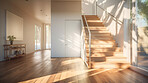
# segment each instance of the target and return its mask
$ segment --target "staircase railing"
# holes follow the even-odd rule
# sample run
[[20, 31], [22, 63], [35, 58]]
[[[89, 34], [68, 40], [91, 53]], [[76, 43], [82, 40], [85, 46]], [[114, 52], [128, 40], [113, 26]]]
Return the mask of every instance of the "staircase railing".
[[103, 21], [101, 22], [105, 22], [106, 18], [109, 16], [113, 17], [113, 19], [117, 22], [115, 23], [122, 24], [124, 23], [121, 21], [116, 17], [103, 8], [101, 6], [100, 7], [96, 1], [96, 15], [99, 17], [97, 13], [98, 13], [98, 8], [99, 8], [105, 12], [105, 18], [101, 18], [101, 17], [99, 18]]
[[84, 62], [88, 68], [87, 58], [87, 54], [86, 51], [87, 53], [86, 49], [85, 38], [85, 27], [83, 23], [85, 23], [83, 21], [83, 17], [81, 17], [82, 30], [81, 35], [81, 57]]
[[[90, 63], [87, 64], [87, 62], [85, 63], [90, 66], [88, 67], [91, 67], [91, 32], [89, 28], [89, 25], [88, 25], [86, 17], [84, 13], [83, 14], [82, 19], [82, 23], [85, 23], [86, 25], [87, 26], [83, 25], [84, 27], [83, 29], [85, 30], [85, 28], [86, 27], [88, 31], [88, 37], [89, 35], [88, 39], [89, 49], [89, 57], [88, 60], [89, 58], [88, 62]], [[85, 46], [85, 53], [86, 51], [86, 44]], [[86, 56], [87, 58], [87, 54], [86, 52]], [[84, 17], [84, 22], [83, 20]], [[86, 38], [85, 37], [85, 39], [86, 39]]]

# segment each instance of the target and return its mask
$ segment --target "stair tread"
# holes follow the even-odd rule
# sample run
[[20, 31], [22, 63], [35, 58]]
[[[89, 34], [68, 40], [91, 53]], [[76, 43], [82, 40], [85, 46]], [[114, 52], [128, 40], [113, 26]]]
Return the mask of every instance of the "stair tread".
[[[122, 55], [118, 56], [90, 56], [94, 58], [96, 57], [100, 58], [104, 58], [113, 59], [111, 58], [115, 59], [113, 58], [122, 59], [127, 59], [127, 57], [125, 56]], [[88, 55], [87, 57], [89, 57]]]
[[103, 22], [100, 20], [87, 20], [87, 22]]
[[102, 65], [107, 64], [121, 64], [119, 63], [124, 64], [129, 64], [129, 65], [131, 64], [127, 61], [121, 62], [93, 62], [92, 60], [92, 64]]
[[102, 24], [98, 25], [94, 25], [88, 24], [89, 27], [99, 27], [103, 26], [104, 28], [104, 25]]
[[102, 55], [100, 54], [104, 55], [108, 55], [119, 54], [123, 54], [123, 52], [91, 52], [92, 54], [92, 56]]
[[[91, 45], [118, 45], [115, 43], [107, 43], [109, 44], [105, 43], [91, 43]], [[87, 44], [86, 43], [86, 45], [87, 45]]]
[[[100, 48], [95, 48], [95, 50], [98, 49], [112, 49], [117, 47], [102, 47]], [[93, 49], [92, 48], [92, 50], [93, 50]]]
[[[100, 41], [105, 42], [115, 42], [115, 40], [97, 40], [98, 42], [102, 42]], [[96, 40], [91, 39], [94, 41]]]
[[[97, 42], [98, 41], [99, 43], [99, 40], [105, 40], [110, 41], [108, 40], [113, 41], [115, 40], [112, 38], [103, 38], [91, 37], [91, 39], [94, 43], [96, 41]], [[85, 38], [86, 41], [90, 40], [88, 39], [90, 38]]]
[[89, 30], [93, 32], [94, 31], [108, 31], [108, 32], [110, 31], [103, 29], [105, 30], [100, 30], [102, 29], [98, 30]]
[[[104, 53], [98, 52], [91, 52], [92, 56], [95, 56], [93, 57], [101, 55], [99, 56], [116, 56], [123, 55], [122, 51], [121, 53], [119, 52], [111, 52], [113, 53], [105, 52], [107, 53], [103, 52]], [[87, 53], [89, 53], [88, 51]]]
[[[91, 36], [102, 36], [100, 35], [105, 36], [107, 36], [105, 35], [110, 36], [112, 34], [109, 33], [90, 33], [94, 35]], [[87, 35], [87, 32], [86, 33]]]
[[[111, 33], [108, 31], [89, 31], [94, 34], [95, 32], [95, 34], [104, 33], [104, 34], [107, 33]], [[88, 33], [87, 31], [86, 33]]]
[[87, 23], [104, 23], [102, 21], [98, 20], [87, 20]]
[[[94, 52], [97, 53], [124, 53], [122, 52], [118, 52], [112, 51], [108, 51], [106, 52]], [[93, 50], [92, 49], [92, 51], [93, 51]]]
[[115, 63], [109, 64], [105, 63], [107, 64], [93, 64], [93, 66], [89, 68], [98, 69], [98, 68], [101, 69], [99, 68], [104, 69], [125, 69], [131, 66], [130, 65], [129, 63]]
[[[107, 39], [112, 38], [113, 40], [113, 37], [111, 36], [99, 36], [95, 35], [97, 36], [91, 36], [92, 39], [96, 38], [97, 39]], [[86, 40], [88, 37], [90, 36], [86, 36]]]
[[[91, 44], [94, 45], [109, 45], [116, 44], [117, 46], [117, 43], [113, 41], [106, 43], [108, 42], [102, 42], [102, 43], [98, 41], [91, 41]], [[90, 41], [86, 40], [85, 41], [86, 43], [84, 44], [88, 45], [88, 42]]]

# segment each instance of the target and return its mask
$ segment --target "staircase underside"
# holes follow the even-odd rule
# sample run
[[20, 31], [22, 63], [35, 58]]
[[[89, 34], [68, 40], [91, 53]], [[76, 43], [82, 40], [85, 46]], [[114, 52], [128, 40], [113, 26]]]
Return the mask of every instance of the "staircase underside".
[[91, 62], [91, 65], [88, 66], [91, 68], [102, 68], [106, 69], [119, 68], [128, 68], [130, 64], [128, 63], [127, 58], [128, 57], [123, 56], [123, 52], [122, 49], [121, 49], [113, 38], [113, 37], [106, 27], [104, 25], [102, 21], [100, 21], [100, 19], [95, 15], [85, 15], [87, 22], [91, 32], [91, 61], [89, 61], [89, 41], [88, 28], [87, 30], [85, 21], [84, 16], [82, 16], [85, 28], [85, 41], [87, 56], [87, 63]]

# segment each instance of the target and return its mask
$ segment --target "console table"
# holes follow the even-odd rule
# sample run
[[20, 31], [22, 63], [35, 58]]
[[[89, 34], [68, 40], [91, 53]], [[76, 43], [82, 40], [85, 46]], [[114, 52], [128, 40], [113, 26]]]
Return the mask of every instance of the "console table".
[[3, 45], [4, 47], [4, 57], [7, 61], [9, 59], [10, 60], [12, 58], [18, 57], [26, 55], [26, 44], [14, 44], [12, 45]]

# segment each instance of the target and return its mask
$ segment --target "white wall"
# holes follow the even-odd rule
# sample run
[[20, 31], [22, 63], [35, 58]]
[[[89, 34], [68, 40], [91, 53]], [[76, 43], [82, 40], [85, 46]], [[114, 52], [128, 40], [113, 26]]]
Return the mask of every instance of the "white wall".
[[124, 54], [125, 56], [129, 56], [130, 52], [129, 49], [130, 51], [130, 41], [129, 30], [130, 26], [129, 28], [130, 13], [130, 9], [129, 0], [98, 0], [98, 2], [97, 2], [99, 6], [106, 10], [118, 19], [118, 21], [111, 16], [110, 15], [106, 16], [105, 12], [103, 12], [103, 10], [99, 8], [97, 8], [98, 13], [97, 11], [97, 13], [99, 17], [105, 19], [104, 22], [105, 25], [114, 37], [114, 38], [120, 47], [123, 48]]
[[82, 10], [85, 14], [92, 15], [96, 15], [96, 1], [97, 1], [97, 4], [101, 7], [106, 10], [114, 16], [119, 20], [120, 20], [119, 22], [111, 16], [110, 15], [106, 16], [105, 12], [103, 10], [98, 7], [97, 8], [97, 14], [101, 19], [105, 19], [104, 22], [105, 25], [114, 37], [114, 38], [120, 47], [123, 48], [124, 54], [125, 56], [129, 56], [130, 52], [129, 49], [130, 51], [130, 40], [129, 36], [130, 30], [129, 32], [130, 28], [129, 26], [130, 14], [130, 7], [129, 3], [130, 4], [129, 0], [85, 0], [81, 0], [83, 1], [82, 4]]
[[96, 2], [96, 0], [82, 0], [82, 10], [83, 14], [88, 15], [95, 15], [95, 10], [96, 6], [95, 8]]
[[[51, 13], [51, 53], [52, 57], [65, 57], [66, 53], [65, 55], [65, 39], [66, 41], [65, 37], [66, 21], [70, 20], [68, 21], [73, 20], [80, 21], [81, 17], [81, 2], [79, 1], [55, 1], [54, 3], [54, 0], [52, 2], [51, 9], [52, 7], [51, 11], [52, 15]], [[78, 40], [80, 40], [79, 38]]]
[[123, 43], [124, 47], [123, 45], [123, 50], [124, 56], [127, 56], [128, 58], [129, 63], [130, 62], [130, 58], [132, 57], [130, 57], [131, 53], [130, 55], [131, 50], [130, 45], [131, 47], [130, 43], [131, 43], [130, 39], [131, 35], [130, 27], [131, 29], [132, 27], [130, 24], [130, 0], [126, 0], [128, 1], [125, 1], [124, 6], [124, 10], [123, 8], [124, 12], [124, 39]]
[[[7, 10], [23, 18], [24, 23], [23, 24], [24, 30], [22, 31], [24, 31], [23, 35], [25, 36], [23, 38], [25, 39], [22, 41], [14, 41], [14, 43], [25, 43], [27, 46], [27, 53], [31, 53], [35, 51], [34, 49], [35, 49], [34, 43], [35, 37], [34, 39], [35, 34], [35, 30], [34, 27], [35, 29], [35, 24], [42, 27], [42, 37], [43, 35], [43, 23], [39, 21], [25, 13], [21, 10], [8, 2], [4, 1], [6, 0], [0, 0], [3, 2], [0, 2], [0, 19], [1, 17], [0, 22], [0, 60], [3, 60], [4, 58], [4, 56], [3, 45], [6, 44], [5, 40], [6, 32], [5, 34], [6, 30], [6, 16], [5, 11]], [[43, 38], [42, 40], [42, 49], [43, 47]]]
[[[105, 24], [104, 22], [105, 25], [109, 30], [114, 37], [114, 38], [120, 47], [123, 47], [124, 33], [123, 23], [118, 23], [116, 19], [115, 19], [111, 16], [110, 15], [107, 17], [106, 18], [105, 17], [105, 12], [103, 12], [103, 10], [98, 7], [97, 9], [98, 13], [97, 11], [99, 17], [102, 18], [104, 18], [106, 19], [105, 20]], [[122, 0], [99, 0], [98, 3], [99, 6], [106, 10], [114, 16], [118, 18], [118, 20], [119, 20], [123, 22], [124, 18], [124, 6], [125, 2]]]

